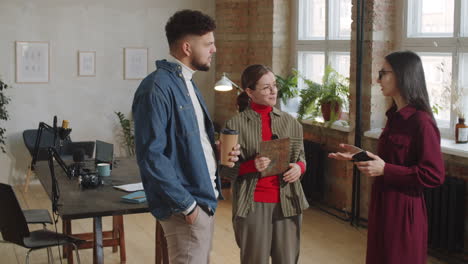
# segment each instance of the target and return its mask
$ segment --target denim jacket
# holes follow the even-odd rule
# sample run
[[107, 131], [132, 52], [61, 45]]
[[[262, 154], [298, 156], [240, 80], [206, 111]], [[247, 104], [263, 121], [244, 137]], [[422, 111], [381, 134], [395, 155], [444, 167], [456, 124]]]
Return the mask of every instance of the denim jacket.
[[[156, 62], [156, 70], [143, 80], [135, 93], [132, 108], [135, 125], [135, 139], [137, 159], [144, 188], [151, 213], [159, 220], [167, 219], [173, 214], [182, 212], [191, 206], [194, 202], [215, 211], [217, 202], [209, 174], [200, 139], [198, 124], [192, 102], [182, 74], [182, 70], [180, 65], [162, 60]], [[206, 130], [212, 146], [216, 150], [214, 142], [214, 129], [204, 101], [197, 86], [192, 82], [197, 96], [204, 113]], [[217, 188], [220, 194], [220, 178], [216, 172], [216, 180]]]

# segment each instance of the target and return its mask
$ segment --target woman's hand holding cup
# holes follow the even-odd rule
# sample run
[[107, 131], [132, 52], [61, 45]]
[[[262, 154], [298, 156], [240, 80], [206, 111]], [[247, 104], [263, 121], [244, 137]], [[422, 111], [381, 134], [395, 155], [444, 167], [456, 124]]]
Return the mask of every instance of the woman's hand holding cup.
[[220, 138], [219, 142], [216, 142], [220, 156], [221, 164], [230, 167], [234, 167], [235, 163], [239, 160], [238, 156], [240, 155], [240, 146], [237, 142], [238, 138], [238, 131], [224, 128], [220, 132]]

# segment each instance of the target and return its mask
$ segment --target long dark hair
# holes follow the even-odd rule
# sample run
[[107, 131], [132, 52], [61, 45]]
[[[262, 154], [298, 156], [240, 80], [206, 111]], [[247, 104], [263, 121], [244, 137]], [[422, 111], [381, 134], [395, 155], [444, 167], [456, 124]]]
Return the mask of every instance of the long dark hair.
[[244, 91], [238, 95], [237, 100], [238, 107], [240, 112], [246, 109], [248, 105], [249, 97], [245, 91], [248, 87], [252, 90], [256, 90], [257, 81], [262, 78], [266, 74], [270, 72], [273, 73], [273, 71], [268, 67], [264, 65], [258, 64], [254, 64], [247, 67], [243, 72], [241, 78], [241, 86]]
[[424, 71], [421, 59], [417, 54], [411, 51], [400, 51], [398, 52], [394, 52], [386, 56], [385, 60], [391, 65], [393, 72], [396, 76], [398, 88], [402, 97], [411, 105], [415, 107], [416, 109], [427, 112], [434, 119], [427, 90]]

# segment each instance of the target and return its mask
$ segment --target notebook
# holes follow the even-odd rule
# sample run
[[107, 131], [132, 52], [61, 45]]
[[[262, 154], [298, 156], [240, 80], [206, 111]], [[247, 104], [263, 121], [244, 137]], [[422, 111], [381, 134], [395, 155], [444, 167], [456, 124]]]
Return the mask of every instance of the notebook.
[[135, 192], [122, 196], [121, 199], [123, 202], [132, 203], [141, 203], [146, 202], [146, 195], [144, 191], [139, 191]]
[[137, 191], [144, 190], [142, 182], [137, 183], [129, 184], [119, 185], [113, 186], [114, 188], [128, 192], [133, 192]]
[[281, 138], [283, 139], [278, 139], [267, 141], [262, 141], [260, 144], [260, 151], [259, 155], [263, 157], [267, 157], [271, 160], [270, 164], [266, 170], [262, 171], [262, 177], [273, 175], [278, 175], [283, 173], [287, 171], [289, 166], [290, 140], [289, 138]]

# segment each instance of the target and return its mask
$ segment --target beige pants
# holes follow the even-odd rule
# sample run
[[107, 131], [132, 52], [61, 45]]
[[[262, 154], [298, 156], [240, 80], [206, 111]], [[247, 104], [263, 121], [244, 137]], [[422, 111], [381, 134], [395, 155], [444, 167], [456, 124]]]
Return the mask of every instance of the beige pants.
[[209, 216], [206, 212], [199, 208], [197, 217], [194, 223], [190, 225], [186, 223], [184, 215], [180, 214], [172, 215], [168, 220], [160, 221], [162, 227], [164, 231], [167, 243], [169, 259], [169, 263], [174, 264], [202, 264], [209, 263], [209, 256], [212, 246], [212, 240], [214, 228], [214, 216]]
[[236, 241], [241, 251], [240, 256], [242, 264], [269, 264], [270, 256], [273, 264], [293, 264], [298, 263], [300, 247], [300, 232], [302, 220], [302, 215], [290, 217], [284, 217], [282, 214], [280, 204], [272, 203], [260, 203], [254, 202], [255, 211], [249, 213], [246, 218], [240, 217], [234, 217], [233, 222]]

